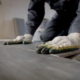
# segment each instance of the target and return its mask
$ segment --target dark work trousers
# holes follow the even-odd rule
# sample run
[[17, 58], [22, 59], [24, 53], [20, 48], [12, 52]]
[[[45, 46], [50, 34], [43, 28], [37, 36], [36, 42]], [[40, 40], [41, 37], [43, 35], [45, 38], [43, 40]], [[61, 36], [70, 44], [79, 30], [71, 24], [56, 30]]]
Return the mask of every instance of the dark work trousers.
[[64, 36], [68, 35], [68, 31], [70, 27], [72, 22], [74, 19], [76, 15], [77, 14], [72, 15], [70, 14], [64, 15], [66, 14], [61, 14], [60, 16], [56, 13], [48, 23], [47, 26], [46, 26], [44, 31], [41, 36], [41, 40], [44, 42], [51, 40], [55, 37], [58, 36], [63, 36], [64, 34]]
[[78, 8], [76, 12], [76, 16], [73, 20], [69, 29], [68, 34], [73, 33], [77, 33], [75, 32], [80, 33], [80, 0], [79, 1]]
[[[67, 35], [74, 32], [80, 32], [80, 0], [48, 0], [48, 2], [52, 9], [56, 10], [56, 13], [52, 18], [47, 24], [47, 26], [46, 26], [44, 31], [41, 36], [41, 40], [44, 42], [46, 42], [53, 39], [55, 37], [59, 35], [64, 36], [62, 35]], [[31, 0], [30, 5], [29, 3], [28, 14], [28, 19], [26, 24], [27, 26], [27, 32], [25, 33], [28, 33], [32, 35], [34, 35], [35, 32], [38, 27], [41, 23], [44, 17], [45, 12], [44, 8], [45, 0]]]
[[[66, 15], [63, 14], [59, 17], [57, 13], [52, 18], [47, 25], [44, 32], [43, 33], [41, 36], [42, 41], [45, 42], [54, 39], [54, 37], [56, 37], [56, 36], [64, 36], [70, 34], [70, 33], [80, 33], [80, 0], [78, 6], [77, 10], [76, 10], [76, 14], [73, 13], [67, 14]], [[57, 16], [56, 18], [55, 16]], [[55, 22], [57, 23], [55, 24]], [[56, 21], [57, 21], [57, 22]]]

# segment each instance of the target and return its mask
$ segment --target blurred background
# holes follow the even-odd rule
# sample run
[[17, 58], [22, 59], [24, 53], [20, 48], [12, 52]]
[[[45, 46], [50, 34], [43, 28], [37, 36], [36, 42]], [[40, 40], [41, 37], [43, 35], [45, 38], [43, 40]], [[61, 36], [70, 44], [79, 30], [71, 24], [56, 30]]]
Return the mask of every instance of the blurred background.
[[[0, 40], [3, 39], [12, 39], [16, 37], [18, 35], [23, 35], [25, 30], [26, 25], [27, 15], [28, 11], [27, 11], [30, 0], [0, 0]], [[37, 29], [39, 30], [37, 31], [36, 31], [39, 36], [43, 30], [42, 27], [43, 29], [45, 27], [46, 23], [49, 19], [52, 19], [50, 18], [54, 15], [55, 11], [50, 9], [49, 5], [47, 4], [45, 4], [45, 13], [46, 13], [42, 24], [41, 24], [39, 28], [41, 29]], [[39, 40], [39, 37], [38, 39], [36, 33], [35, 36], [33, 40], [34, 42], [36, 38], [37, 39]], [[42, 28], [40, 28], [41, 26]]]

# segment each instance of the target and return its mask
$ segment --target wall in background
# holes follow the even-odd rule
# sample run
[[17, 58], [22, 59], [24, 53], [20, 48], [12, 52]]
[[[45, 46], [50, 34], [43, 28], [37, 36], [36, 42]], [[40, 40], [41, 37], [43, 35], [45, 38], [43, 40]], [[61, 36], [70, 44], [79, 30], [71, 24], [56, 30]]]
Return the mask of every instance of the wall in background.
[[[27, 18], [27, 14], [28, 12], [27, 11], [30, 0], [2, 0], [2, 5], [0, 5], [0, 39], [6, 39], [15, 38], [16, 37], [15, 32], [13, 21], [13, 18], [21, 18], [25, 19], [25, 23]], [[49, 19], [53, 16], [54, 12], [53, 9], [52, 11], [47, 3], [45, 6], [45, 11], [46, 15], [45, 13], [45, 18]]]

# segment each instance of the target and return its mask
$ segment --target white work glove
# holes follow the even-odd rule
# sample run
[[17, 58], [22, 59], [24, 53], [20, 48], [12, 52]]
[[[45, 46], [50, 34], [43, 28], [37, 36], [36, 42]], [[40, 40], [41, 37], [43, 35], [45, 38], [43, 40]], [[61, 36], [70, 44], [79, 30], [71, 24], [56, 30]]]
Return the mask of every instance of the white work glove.
[[14, 41], [25, 41], [23, 40], [31, 42], [32, 40], [32, 35], [28, 34], [23, 35], [25, 36], [18, 36], [14, 39], [11, 40]]
[[14, 39], [8, 41], [4, 43], [4, 45], [13, 44], [23, 44], [21, 43], [27, 44], [32, 42], [32, 35], [28, 34], [23, 35], [25, 36], [18, 36]]
[[24, 40], [24, 36], [17, 36], [16, 38], [11, 40], [12, 41], [23, 41]]
[[65, 51], [69, 51], [78, 49], [80, 46], [80, 34], [78, 33], [71, 33], [70, 35], [66, 36], [59, 36], [55, 37], [52, 41], [49, 41], [44, 44], [39, 45], [38, 50], [37, 48], [37, 53], [47, 54], [48, 53], [57, 53]]
[[25, 41], [32, 42], [32, 38], [33, 38], [31, 34], [25, 34], [24, 36], [24, 40], [22, 41]]
[[78, 33], [72, 33], [67, 36], [59, 36], [54, 38], [51, 43], [52, 43], [52, 46], [59, 47], [80, 47], [80, 34]]

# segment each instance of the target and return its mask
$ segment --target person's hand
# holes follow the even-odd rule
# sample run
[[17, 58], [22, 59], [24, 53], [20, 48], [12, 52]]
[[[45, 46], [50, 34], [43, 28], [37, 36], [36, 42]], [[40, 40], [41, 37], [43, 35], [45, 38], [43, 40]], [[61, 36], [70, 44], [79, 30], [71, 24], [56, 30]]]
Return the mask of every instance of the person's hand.
[[[40, 45], [39, 45], [37, 49], [37, 53], [47, 54], [58, 53], [64, 52], [71, 51], [78, 49], [79, 49], [80, 45], [80, 34], [78, 33], [71, 33], [70, 35], [66, 36], [61, 36], [55, 37], [52, 41], [48, 42], [44, 43], [46, 44]], [[42, 48], [41, 49], [41, 47], [42, 47]]]
[[18, 36], [14, 39], [10, 40], [6, 42], [4, 42], [4, 45], [8, 45], [17, 44], [30, 44], [32, 41], [32, 35], [28, 34], [23, 35], [25, 36]]

